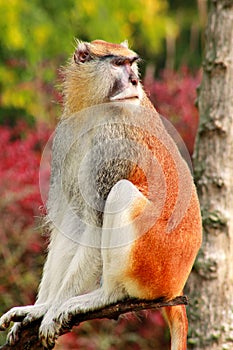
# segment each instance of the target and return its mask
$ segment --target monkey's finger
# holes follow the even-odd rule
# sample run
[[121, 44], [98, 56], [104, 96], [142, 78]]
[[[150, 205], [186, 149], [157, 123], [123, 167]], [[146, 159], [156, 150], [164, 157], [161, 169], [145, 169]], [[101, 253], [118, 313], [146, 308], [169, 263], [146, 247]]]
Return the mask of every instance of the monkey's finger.
[[22, 326], [22, 325], [23, 324], [18, 322], [14, 324], [7, 336], [7, 340], [8, 344], [13, 345], [14, 345], [19, 341], [19, 337]]
[[1, 320], [0, 318], [0, 331], [4, 331], [9, 327], [10, 323], [10, 322], [7, 321], [9, 320]]
[[26, 326], [32, 322], [37, 319], [34, 315], [30, 314], [28, 314], [23, 320], [21, 323], [22, 323], [22, 326]]
[[0, 331], [5, 331], [10, 325], [11, 321], [13, 321], [15, 316], [15, 313], [10, 311], [9, 311], [0, 318]]

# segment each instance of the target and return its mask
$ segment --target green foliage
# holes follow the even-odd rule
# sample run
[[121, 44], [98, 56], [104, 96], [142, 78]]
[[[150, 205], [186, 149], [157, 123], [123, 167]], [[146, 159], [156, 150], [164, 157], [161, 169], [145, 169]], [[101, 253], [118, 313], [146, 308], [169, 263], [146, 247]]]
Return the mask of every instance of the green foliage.
[[[0, 89], [1, 94], [0, 107], [8, 107], [21, 110], [25, 109], [28, 114], [44, 119], [49, 116], [46, 115], [47, 104], [51, 104], [52, 93], [49, 97], [47, 91], [49, 87], [54, 85], [54, 81], [56, 77], [56, 70], [59, 66], [61, 61], [61, 57], [67, 57], [72, 39], [72, 34], [65, 6], [67, 10], [70, 2], [56, 2], [56, 6], [52, 8], [48, 6], [52, 1], [47, 2], [34, 0], [30, 1], [24, 0], [14, 0], [8, 1], [0, 0], [0, 74], [1, 78]], [[56, 25], [56, 18], [59, 18], [58, 23]]]
[[140, 0], [118, 0], [111, 2], [106, 2], [102, 0], [92, 1], [87, 2], [84, 0], [75, 3], [75, 6], [77, 16], [75, 19], [77, 36], [83, 38], [90, 40], [97, 38], [103, 39], [114, 42], [119, 42], [125, 39], [129, 39], [130, 45], [137, 49], [144, 48], [149, 53], [158, 52], [161, 47], [161, 41], [166, 34], [166, 21], [168, 21], [167, 5], [167, 1], [156, 1], [150, 0], [146, 1]]
[[22, 108], [7, 107], [4, 107], [0, 108], [0, 125], [8, 125], [12, 127], [16, 125], [19, 120], [23, 120], [28, 124], [26, 125], [33, 126], [35, 123], [35, 119], [32, 115], [28, 114], [26, 110]]
[[14, 0], [8, 1], [0, 0], [0, 30], [1, 34], [0, 38], [2, 49], [6, 56], [13, 54], [14, 58], [18, 57], [26, 59], [30, 65], [35, 66], [41, 61], [63, 55], [66, 57], [71, 51], [71, 47], [73, 40], [76, 36], [81, 39], [92, 40], [98, 38], [114, 42], [119, 42], [127, 38], [134, 47], [146, 49], [146, 53], [153, 54], [161, 49], [162, 40], [168, 32], [172, 35], [178, 30], [177, 25], [169, 18], [167, 1], [161, 0], [147, 0], [146, 2], [142, 0], [118, 0], [111, 2], [107, 2], [102, 0], [90, 1], [81, 0], [77, 1], [71, 0], [66, 1], [38, 0], [26, 1], [28, 0]]
[[[27, 58], [28, 62], [33, 65], [46, 58], [58, 55], [62, 52], [68, 51], [69, 34], [72, 36], [71, 28], [69, 24], [69, 18], [67, 18], [67, 13], [69, 13], [69, 1], [63, 2], [58, 0], [53, 7], [52, 5], [52, 1], [34, 0], [30, 1], [24, 0], [14, 0], [8, 1], [0, 0], [0, 16], [1, 44], [11, 57], [14, 52], [14, 58], [16, 57]], [[67, 40], [60, 40], [66, 36], [68, 36]]]

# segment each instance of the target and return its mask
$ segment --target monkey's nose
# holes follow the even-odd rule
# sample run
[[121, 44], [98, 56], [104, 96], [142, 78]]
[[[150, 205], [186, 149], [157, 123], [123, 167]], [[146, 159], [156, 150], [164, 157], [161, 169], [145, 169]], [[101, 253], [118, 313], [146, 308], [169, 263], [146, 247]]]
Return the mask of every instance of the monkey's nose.
[[129, 81], [131, 82], [133, 86], [137, 86], [138, 84], [139, 79], [138, 78], [134, 72], [131, 72], [129, 77]]

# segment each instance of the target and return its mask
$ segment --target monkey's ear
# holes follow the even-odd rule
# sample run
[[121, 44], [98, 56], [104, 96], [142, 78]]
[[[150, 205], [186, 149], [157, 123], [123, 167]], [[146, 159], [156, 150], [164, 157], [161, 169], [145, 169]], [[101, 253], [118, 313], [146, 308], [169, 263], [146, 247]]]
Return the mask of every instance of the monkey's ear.
[[74, 59], [75, 63], [84, 63], [90, 61], [92, 59], [89, 45], [87, 44], [89, 43], [80, 42], [78, 45], [77, 49], [75, 51], [74, 55]]
[[129, 40], [124, 40], [123, 43], [122, 41], [120, 45], [123, 46], [128, 49], [129, 48], [128, 41]]

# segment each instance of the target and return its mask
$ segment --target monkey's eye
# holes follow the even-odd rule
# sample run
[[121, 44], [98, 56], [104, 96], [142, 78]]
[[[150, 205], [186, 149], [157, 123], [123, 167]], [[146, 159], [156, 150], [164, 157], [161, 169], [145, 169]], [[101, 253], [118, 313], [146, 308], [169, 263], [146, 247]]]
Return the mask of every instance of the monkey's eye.
[[112, 60], [112, 64], [115, 66], [121, 66], [125, 64], [126, 62], [126, 60], [121, 58], [116, 58]]
[[112, 62], [113, 65], [116, 66], [130, 65], [131, 66], [134, 62], [139, 60], [139, 57], [137, 56], [133, 57], [114, 57], [111, 62]]

